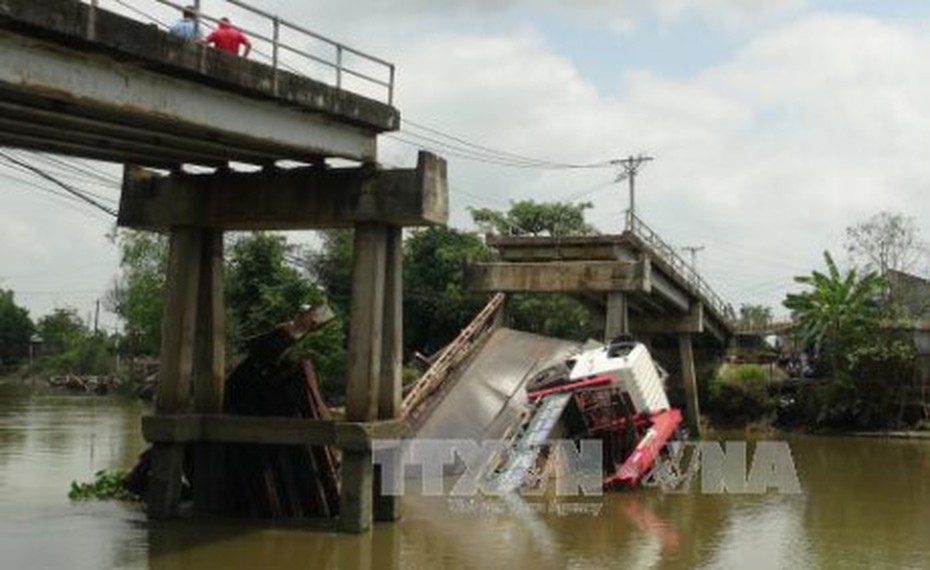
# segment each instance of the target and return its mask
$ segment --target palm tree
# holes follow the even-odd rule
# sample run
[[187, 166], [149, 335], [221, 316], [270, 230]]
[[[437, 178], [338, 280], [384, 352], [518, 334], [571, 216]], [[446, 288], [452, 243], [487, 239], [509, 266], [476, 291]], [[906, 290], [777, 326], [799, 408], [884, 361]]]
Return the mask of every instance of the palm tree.
[[879, 302], [885, 281], [875, 273], [868, 273], [860, 277], [854, 269], [841, 275], [828, 251], [824, 251], [824, 258], [829, 272], [825, 274], [815, 270], [811, 275], [794, 277], [796, 282], [811, 287], [809, 291], [789, 294], [783, 304], [794, 313], [796, 321], [807, 343], [818, 346], [828, 354], [834, 375], [841, 372], [840, 360], [859, 340], [876, 331], [881, 314]]

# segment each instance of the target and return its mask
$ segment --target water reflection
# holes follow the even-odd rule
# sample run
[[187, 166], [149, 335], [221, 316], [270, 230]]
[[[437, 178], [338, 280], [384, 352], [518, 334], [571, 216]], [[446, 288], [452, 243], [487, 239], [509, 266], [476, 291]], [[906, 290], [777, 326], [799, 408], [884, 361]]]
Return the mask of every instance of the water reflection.
[[930, 442], [801, 437], [789, 437], [803, 491], [801, 495], [740, 495], [666, 494], [653, 490], [606, 494], [596, 515], [556, 513], [545, 498], [496, 502], [479, 511], [435, 497], [407, 497], [403, 523], [378, 525], [369, 536], [341, 536], [325, 530], [225, 521], [149, 523], [139, 508], [132, 505], [69, 502], [65, 496], [71, 479], [88, 479], [96, 469], [130, 465], [141, 448], [139, 425], [140, 405], [113, 398], [76, 397], [0, 384], [0, 549], [4, 568], [126, 569], [179, 570], [306, 568], [326, 570], [371, 569], [499, 568], [504, 570], [560, 568], [848, 568], [855, 567], [922, 568], [930, 565]]

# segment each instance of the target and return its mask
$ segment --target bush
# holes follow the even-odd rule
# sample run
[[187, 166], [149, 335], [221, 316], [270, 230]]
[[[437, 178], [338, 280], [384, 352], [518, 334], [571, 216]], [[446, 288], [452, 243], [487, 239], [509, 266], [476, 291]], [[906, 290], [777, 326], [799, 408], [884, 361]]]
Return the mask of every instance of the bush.
[[756, 365], [723, 366], [710, 382], [708, 393], [708, 412], [718, 423], [744, 425], [752, 422], [771, 421], [776, 414], [777, 402], [770, 394], [767, 368]]

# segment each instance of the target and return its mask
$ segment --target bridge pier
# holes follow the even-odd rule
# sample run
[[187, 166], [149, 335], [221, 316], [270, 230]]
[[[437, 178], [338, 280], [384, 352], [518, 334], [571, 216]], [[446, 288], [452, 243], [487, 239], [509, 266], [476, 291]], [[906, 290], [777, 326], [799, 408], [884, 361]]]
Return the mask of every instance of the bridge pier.
[[[223, 443], [241, 443], [334, 445], [342, 449], [341, 500], [338, 528], [343, 532], [360, 533], [369, 529], [374, 520], [396, 521], [401, 515], [399, 497], [379, 495], [379, 476], [373, 462], [374, 439], [397, 439], [402, 428], [402, 225], [430, 225], [445, 218], [445, 162], [424, 153], [415, 171], [377, 171], [369, 168], [329, 173], [310, 168], [283, 173], [275, 171], [248, 174], [225, 172], [208, 175], [176, 175], [160, 177], [127, 168], [120, 208], [120, 223], [142, 229], [168, 228], [170, 243], [165, 310], [163, 320], [160, 376], [156, 416], [145, 419], [142, 431], [153, 444], [151, 484], [147, 498], [150, 517], [160, 519], [178, 516], [185, 453], [191, 453], [194, 464], [194, 510], [202, 513], [222, 512], [223, 494], [235, 490], [217, 488], [218, 470], [222, 468]], [[222, 415], [225, 350], [225, 330], [222, 232], [231, 229], [283, 229], [344, 226], [354, 227], [355, 243], [346, 398], [346, 422], [300, 420], [281, 425], [282, 418], [250, 418]], [[323, 191], [329, 181], [336, 183], [339, 193]], [[379, 190], [390, 187], [394, 194], [389, 196]]]
[[[193, 455], [195, 511], [221, 511], [225, 490], [216, 488], [223, 444], [330, 445], [344, 450], [342, 529], [359, 533], [370, 526], [373, 518], [391, 520], [400, 516], [397, 501], [384, 497], [373, 510], [373, 439], [398, 439], [401, 427], [401, 349], [402, 343], [401, 228], [446, 224], [448, 217], [448, 194], [445, 161], [421, 152], [416, 169], [377, 169], [377, 135], [400, 128], [400, 113], [393, 107], [394, 65], [353, 50], [354, 55], [388, 73], [388, 79], [366, 76], [366, 81], [388, 88], [386, 103], [280, 69], [182, 40], [151, 26], [76, 0], [18, 0], [0, 3], [0, 144], [126, 164], [118, 218], [120, 227], [167, 233], [170, 240], [156, 413], [143, 419], [143, 435], [153, 444], [151, 480], [147, 499], [151, 518], [168, 518], [178, 515], [185, 453]], [[222, 415], [226, 331], [222, 270], [224, 231], [356, 228], [356, 240], [347, 397], [349, 422]], [[213, 174], [185, 175], [180, 165], [217, 167]], [[326, 159], [347, 159], [365, 166], [325, 169]], [[227, 165], [238, 162], [263, 167], [261, 172], [232, 172]], [[316, 166], [277, 170], [276, 164], [295, 161]], [[128, 165], [148, 166], [174, 172], [164, 177]], [[351, 71], [339, 57], [333, 64], [339, 73]]]
[[623, 292], [607, 292], [606, 309], [605, 332], [605, 342], [609, 342], [613, 339], [622, 334], [628, 334], [630, 333], [627, 297]]
[[701, 438], [700, 419], [700, 412], [692, 338], [691, 333], [680, 333], [678, 338], [681, 372], [683, 386], [685, 397], [685, 420], [692, 437]]

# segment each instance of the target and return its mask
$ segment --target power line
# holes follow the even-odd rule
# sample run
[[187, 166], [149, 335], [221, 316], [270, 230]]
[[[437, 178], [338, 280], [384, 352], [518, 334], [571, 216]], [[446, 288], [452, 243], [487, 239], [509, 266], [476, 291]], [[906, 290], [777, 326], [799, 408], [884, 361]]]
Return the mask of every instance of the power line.
[[74, 196], [104, 212], [115, 218], [118, 215], [116, 211], [102, 204], [85, 193], [49, 174], [40, 168], [11, 156], [4, 152], [0, 152], [0, 156], [9, 162], [16, 164], [53, 183]]
[[[73, 188], [82, 192], [88, 196], [94, 198], [111, 206], [115, 206], [118, 202], [117, 198], [107, 195], [101, 194], [82, 188], [76, 186], [72, 184]], [[59, 177], [59, 181], [64, 181], [62, 177], [69, 177], [74, 179], [74, 176], [70, 174], [48, 169], [43, 170], [48, 174]], [[7, 166], [21, 172], [28, 174], [35, 174], [35, 171], [20, 165], [8, 164]], [[29, 159], [34, 158], [39, 158], [29, 154], [25, 159], [22, 155], [15, 155], [21, 161], [25, 162]], [[71, 194], [63, 194], [58, 192], [71, 200], [84, 201]], [[86, 179], [80, 179], [80, 183], [91, 183], [99, 185], [99, 182], [90, 182]], [[41, 190], [45, 187], [39, 187]], [[20, 179], [21, 182], [26, 182], [24, 181]]]
[[[535, 158], [520, 154], [502, 150], [471, 142], [461, 137], [447, 133], [441, 130], [402, 118], [402, 123], [438, 136], [454, 141], [472, 149], [503, 159], [509, 159], [513, 161], [545, 168], [579, 169], [590, 168], [604, 168], [611, 165], [610, 161], [606, 161], [587, 164], [581, 164], [565, 163]], [[428, 138], [424, 136], [407, 131], [410, 135]]]
[[94, 169], [73, 160], [41, 153], [36, 153], [36, 157], [40, 159], [53, 164], [57, 164], [63, 167], [85, 175], [100, 182], [114, 185], [117, 187], [121, 187], [121, 181], [117, 176], [106, 173], [98, 169]]

